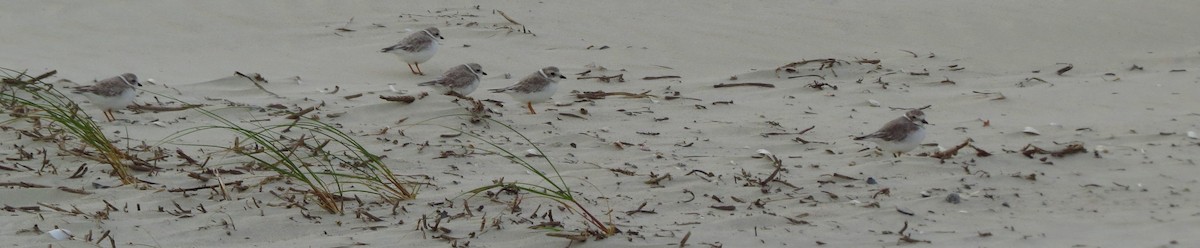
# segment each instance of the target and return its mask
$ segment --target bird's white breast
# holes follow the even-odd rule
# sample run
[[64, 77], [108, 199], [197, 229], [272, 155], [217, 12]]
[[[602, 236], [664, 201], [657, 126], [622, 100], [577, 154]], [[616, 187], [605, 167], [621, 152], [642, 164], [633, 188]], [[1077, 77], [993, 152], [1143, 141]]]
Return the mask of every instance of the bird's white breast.
[[437, 51], [439, 46], [435, 40], [427, 49], [415, 52], [409, 52], [402, 49], [398, 49], [390, 51], [400, 57], [401, 60], [407, 63], [423, 63], [431, 59], [435, 55]]

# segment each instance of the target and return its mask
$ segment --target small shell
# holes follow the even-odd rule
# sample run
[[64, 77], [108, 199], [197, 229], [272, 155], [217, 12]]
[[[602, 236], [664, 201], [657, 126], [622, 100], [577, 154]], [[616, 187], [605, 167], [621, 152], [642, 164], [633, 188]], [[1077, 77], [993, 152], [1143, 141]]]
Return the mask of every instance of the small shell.
[[400, 93], [401, 91], [397, 89], [396, 90], [395, 84], [389, 84], [388, 86], [391, 91], [396, 93]]
[[959, 204], [961, 201], [961, 197], [959, 194], [955, 193], [950, 193], [952, 194], [947, 195], [946, 200], [945, 198], [946, 202], [948, 202], [954, 204]]
[[1200, 139], [1200, 134], [1196, 134], [1198, 133], [1195, 131], [1188, 131], [1187, 133], [1187, 137], [1194, 139]]
[[532, 148], [525, 151], [527, 155], [528, 156], [543, 156], [543, 154], [536, 149]]
[[873, 99], [869, 99], [868, 102], [869, 105], [873, 107], [880, 107], [881, 105], [882, 104], [878, 101]]
[[931, 192], [927, 191], [923, 191], [920, 193], [922, 197], [930, 197], [932, 195]]
[[1106, 146], [1100, 145], [1096, 145], [1098, 146], [1095, 146], [1094, 150], [1101, 153], [1108, 153], [1109, 151], [1109, 150]]
[[147, 80], [146, 78], [146, 82], [153, 84], [156, 84], [156, 80], [152, 78], [148, 78]]
[[160, 121], [153, 121], [155, 122], [151, 122], [151, 124], [161, 127], [164, 127], [168, 126], [164, 123]]
[[1040, 135], [1040, 132], [1032, 127], [1027, 126], [1027, 127], [1024, 128], [1022, 132], [1032, 135]]
[[51, 237], [57, 240], [65, 240], [69, 239], [73, 237], [73, 235], [69, 230], [63, 229], [54, 229], [47, 232]]
[[872, 177], [868, 177], [866, 181], [866, 183], [870, 185], [874, 185], [877, 184], [877, 180]]
[[858, 200], [852, 200], [847, 203], [850, 205], [857, 206], [862, 204], [862, 202]]
[[762, 155], [765, 156], [770, 157], [773, 155], [769, 150], [763, 149], [759, 149], [758, 148], [757, 153]]

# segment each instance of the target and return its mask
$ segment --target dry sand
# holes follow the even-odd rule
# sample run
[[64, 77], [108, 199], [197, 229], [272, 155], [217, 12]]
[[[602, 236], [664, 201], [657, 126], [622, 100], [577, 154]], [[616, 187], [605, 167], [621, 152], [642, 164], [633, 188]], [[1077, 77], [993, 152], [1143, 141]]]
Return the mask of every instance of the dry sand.
[[[163, 171], [136, 175], [157, 184], [144, 191], [132, 186], [98, 189], [93, 184], [116, 185], [97, 163], [83, 179], [66, 179], [84, 160], [59, 154], [55, 147], [4, 130], [0, 156], [17, 159], [18, 148], [45, 149], [57, 174], [39, 170], [42, 159], [1, 161], [0, 182], [26, 182], [52, 186], [44, 189], [9, 187], [0, 190], [0, 205], [19, 207], [47, 204], [94, 213], [105, 209], [104, 199], [119, 208], [103, 220], [49, 210], [4, 212], [0, 220], [0, 247], [92, 247], [85, 240], [53, 241], [48, 235], [21, 230], [59, 226], [78, 234], [110, 232], [119, 246], [186, 247], [436, 247], [450, 244], [439, 236], [459, 238], [455, 244], [476, 247], [563, 247], [569, 242], [527, 227], [544, 222], [547, 209], [570, 231], [587, 227], [581, 218], [561, 211], [554, 202], [528, 196], [515, 214], [507, 204], [513, 196], [469, 198], [474, 215], [441, 224], [453, 232], [416, 231], [420, 217], [462, 213], [463, 192], [499, 179], [536, 183], [537, 179], [499, 155], [477, 154], [439, 158], [442, 151], [472, 152], [462, 146], [483, 144], [465, 137], [440, 138], [448, 129], [395, 125], [466, 112], [451, 96], [431, 96], [411, 104], [381, 101], [378, 95], [395, 95], [387, 85], [410, 94], [430, 90], [416, 86], [454, 65], [476, 61], [489, 73], [481, 88], [500, 88], [544, 66], [559, 66], [567, 76], [553, 102], [576, 102], [570, 91], [648, 92], [658, 98], [609, 98], [565, 106], [537, 103], [539, 115], [529, 115], [506, 95], [477, 91], [472, 97], [506, 102], [492, 118], [512, 125], [541, 146], [593, 212], [602, 212], [624, 233], [577, 247], [675, 246], [690, 231], [689, 247], [882, 247], [902, 245], [898, 231], [936, 247], [1200, 247], [1200, 203], [1196, 193], [1198, 140], [1184, 134], [1200, 129], [1200, 28], [1200, 5], [1190, 1], [1090, 3], [1031, 1], [831, 1], [524, 1], [507, 3], [454, 1], [405, 2], [187, 1], [11, 1], [0, 10], [0, 67], [59, 72], [51, 81], [66, 79], [83, 84], [128, 71], [157, 82], [142, 88], [202, 104], [238, 121], [284, 118], [224, 106], [229, 102], [257, 107], [278, 103], [294, 109], [327, 104], [314, 114], [351, 132], [400, 174], [432, 176], [430, 184], [396, 216], [387, 205], [361, 206], [384, 221], [367, 223], [351, 214], [330, 215], [309, 203], [311, 219], [267, 192], [285, 184], [234, 193], [235, 200], [221, 201], [212, 190], [170, 194], [166, 189], [204, 186], [185, 174], [204, 170], [172, 156], [159, 165]], [[849, 137], [873, 131], [908, 108], [928, 105], [929, 136], [925, 141], [949, 148], [969, 138], [993, 156], [979, 157], [969, 148], [945, 161], [917, 155], [939, 150], [929, 145], [898, 159], [877, 155]], [[124, 113], [104, 128], [124, 144], [154, 143], [180, 129], [214, 123], [196, 112]], [[377, 52], [415, 30], [432, 26], [442, 29], [444, 48], [423, 67], [429, 76], [413, 76], [394, 56]], [[517, 152], [532, 148], [497, 126], [485, 127], [454, 116], [436, 123], [473, 130]], [[1027, 143], [1054, 151], [1080, 141], [1088, 152], [1057, 157], [1019, 153]], [[764, 194], [756, 184], [775, 170], [767, 159], [751, 157], [764, 148], [781, 157], [783, 169]], [[264, 74], [275, 97], [232, 75], [235, 71]], [[231, 136], [195, 134], [173, 142], [229, 145]], [[810, 64], [777, 73], [776, 68], [794, 61], [837, 58], [831, 69]], [[235, 169], [243, 160], [213, 152], [209, 167]], [[590, 70], [589, 76], [622, 74], [625, 82], [602, 82], [573, 75]], [[224, 179], [258, 181], [272, 172], [248, 171]], [[717, 83], [772, 83], [775, 88], [747, 87], [713, 88]], [[492, 10], [503, 10], [533, 33], [522, 33]], [[186, 218], [170, 214], [176, 203], [193, 212]], [[484, 217], [501, 219], [500, 228], [479, 226]], [[644, 184], [652, 175], [672, 175], [657, 185]], [[84, 188], [94, 194], [78, 195], [54, 187]], [[819, 90], [805, 86], [816, 81], [838, 86]], [[943, 201], [952, 192], [964, 197], [958, 205]], [[654, 213], [626, 214], [643, 203]], [[561, 115], [587, 109], [586, 120]], [[647, 80], [647, 76], [680, 75], [677, 79]], [[166, 145], [198, 155], [197, 147]], [[1038, 137], [1020, 132], [1026, 126], [1040, 130]], [[153, 95], [143, 93], [138, 102], [154, 102]], [[854, 62], [879, 59], [878, 65]], [[371, 134], [389, 126], [387, 135]]]

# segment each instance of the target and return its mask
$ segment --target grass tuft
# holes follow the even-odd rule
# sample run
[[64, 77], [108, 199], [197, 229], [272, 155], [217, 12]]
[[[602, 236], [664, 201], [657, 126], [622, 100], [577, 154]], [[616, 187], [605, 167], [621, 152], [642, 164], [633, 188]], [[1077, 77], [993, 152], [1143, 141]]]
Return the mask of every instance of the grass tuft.
[[601, 221], [580, 203], [580, 199], [576, 192], [570, 188], [549, 156], [537, 156], [544, 160], [550, 170], [540, 169], [533, 162], [525, 160], [523, 156], [517, 154], [484, 137], [469, 131], [447, 126], [426, 123], [436, 119], [454, 116], [461, 116], [470, 117], [473, 122], [483, 121], [501, 126], [517, 135], [536, 150], [538, 154], [544, 154], [542, 150], [529, 138], [509, 125], [490, 118], [479, 118], [473, 115], [463, 114], [437, 117], [417, 123], [411, 125], [431, 125], [454, 130], [472, 137], [489, 145], [496, 150], [476, 148], [501, 155], [512, 162], [522, 166], [526, 170], [540, 178], [543, 183], [539, 184], [516, 182], [505, 182], [501, 180], [495, 181], [495, 184], [473, 189], [465, 193], [473, 197], [479, 194], [495, 189], [514, 189], [536, 195], [556, 202], [582, 217], [600, 231], [597, 235], [604, 237], [610, 236], [616, 232], [615, 228]]
[[[378, 156], [370, 152], [350, 136], [330, 124], [303, 117], [286, 124], [277, 124], [244, 126], [204, 108], [194, 108], [199, 112], [217, 121], [217, 125], [208, 125], [184, 129], [169, 136], [163, 141], [174, 140], [193, 133], [210, 130], [232, 132], [235, 136], [235, 144], [231, 147], [197, 144], [192, 145], [227, 149], [283, 176], [304, 184], [322, 209], [334, 214], [345, 212], [341, 202], [345, 193], [365, 193], [379, 196], [387, 202], [396, 204], [400, 201], [414, 199], [421, 183], [399, 178]], [[353, 188], [349, 185], [362, 186], [366, 189]], [[298, 137], [287, 133], [300, 133]]]

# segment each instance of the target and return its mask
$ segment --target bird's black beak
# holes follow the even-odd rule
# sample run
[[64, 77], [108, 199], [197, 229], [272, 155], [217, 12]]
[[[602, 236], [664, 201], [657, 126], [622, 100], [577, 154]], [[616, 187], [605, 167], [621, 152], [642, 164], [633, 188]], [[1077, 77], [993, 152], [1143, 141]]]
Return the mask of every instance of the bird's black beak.
[[559, 75], [559, 78], [562, 79], [567, 79], [565, 76], [561, 75]]
[[927, 124], [933, 125], [929, 123], [925, 120], [924, 119], [920, 120], [922, 122], [920, 123]]
[[438, 37], [439, 39], [443, 39], [444, 41], [444, 37], [439, 35]]
[[479, 72], [483, 75], [488, 75], [486, 72], [481, 71]]

